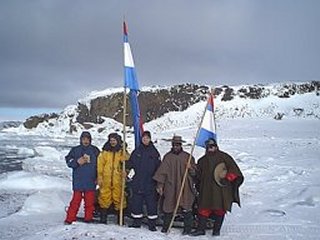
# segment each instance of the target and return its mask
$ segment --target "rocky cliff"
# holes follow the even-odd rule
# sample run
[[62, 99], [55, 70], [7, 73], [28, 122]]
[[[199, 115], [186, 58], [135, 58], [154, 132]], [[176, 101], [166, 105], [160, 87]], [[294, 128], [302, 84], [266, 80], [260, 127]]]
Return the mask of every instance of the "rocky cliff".
[[[184, 84], [168, 87], [159, 87], [142, 89], [138, 96], [140, 105], [141, 113], [144, 123], [158, 118], [169, 112], [176, 111], [182, 111], [194, 104], [206, 99], [209, 90], [208, 86], [193, 84]], [[320, 92], [320, 81], [309, 81], [311, 82], [279, 84], [265, 86], [261, 85], [243, 86], [232, 87], [226, 86], [220, 86], [215, 88], [215, 95], [223, 102], [233, 101], [237, 96], [242, 99], [263, 99], [271, 96], [279, 98], [289, 98], [295, 95], [300, 95], [313, 92], [318, 96]], [[114, 92], [88, 99], [85, 101], [79, 101], [76, 107], [76, 114], [70, 115], [70, 124], [75, 122], [82, 125], [86, 128], [90, 128], [91, 124], [98, 124], [104, 122], [104, 117], [111, 118], [122, 123], [123, 105], [123, 94], [120, 90]], [[37, 127], [39, 123], [48, 121], [51, 119], [58, 119], [61, 114], [46, 114], [39, 116], [33, 116], [29, 118], [24, 122], [24, 126], [29, 129]], [[128, 124], [132, 123], [130, 114], [128, 114], [127, 119]]]

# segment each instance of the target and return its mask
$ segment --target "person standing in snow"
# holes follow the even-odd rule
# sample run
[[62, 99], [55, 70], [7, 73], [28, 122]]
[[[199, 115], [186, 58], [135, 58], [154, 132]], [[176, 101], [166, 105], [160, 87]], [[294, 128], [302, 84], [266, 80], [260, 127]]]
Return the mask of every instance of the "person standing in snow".
[[[162, 232], [167, 232], [170, 224], [177, 201], [182, 181], [186, 168], [189, 170], [179, 205], [179, 206], [183, 213], [184, 224], [183, 235], [187, 235], [191, 233], [193, 219], [192, 208], [195, 198], [196, 192], [194, 179], [195, 175], [195, 159], [188, 153], [183, 150], [182, 145], [183, 141], [181, 136], [173, 136], [172, 141], [172, 149], [164, 157], [162, 162], [159, 168], [154, 175], [153, 179], [157, 181], [157, 189], [160, 195], [163, 195], [163, 206], [164, 218]], [[187, 166], [189, 157], [191, 157], [190, 165]]]
[[151, 140], [151, 133], [148, 131], [144, 131], [142, 135], [142, 140], [140, 145], [133, 151], [127, 164], [127, 168], [129, 171], [128, 177], [132, 191], [131, 204], [131, 214], [134, 220], [132, 225], [129, 227], [140, 228], [141, 226], [143, 215], [143, 204], [146, 203], [148, 222], [148, 226], [150, 231], [156, 231], [157, 207], [157, 202], [156, 181], [152, 179], [153, 176], [160, 165], [161, 161], [159, 152], [155, 147]]
[[67, 215], [65, 220], [65, 224], [70, 224], [75, 221], [83, 197], [84, 200], [84, 205], [85, 213], [84, 222], [91, 222], [93, 218], [94, 206], [95, 195], [97, 175], [97, 158], [100, 152], [98, 148], [91, 144], [92, 138], [89, 132], [84, 131], [81, 135], [80, 140], [80, 145], [72, 148], [68, 154], [65, 158], [67, 164], [73, 171], [72, 175], [73, 191], [73, 195], [67, 211]]
[[[123, 149], [121, 136], [116, 133], [112, 133], [108, 135], [108, 140], [103, 147], [102, 151], [98, 158], [98, 178], [99, 192], [98, 201], [100, 208], [100, 223], [107, 223], [108, 208], [113, 207], [117, 214], [119, 213], [121, 202], [122, 180], [124, 173], [122, 173], [122, 162], [128, 160], [129, 156], [128, 152], [123, 152]], [[126, 201], [124, 198], [123, 208], [126, 208]]]
[[231, 211], [232, 203], [236, 202], [240, 207], [239, 187], [243, 182], [244, 178], [239, 168], [231, 156], [224, 152], [219, 150], [216, 140], [210, 138], [206, 142], [206, 154], [198, 160], [197, 167], [197, 177], [199, 181], [198, 214], [198, 228], [190, 235], [195, 236], [205, 235], [206, 223], [209, 217], [213, 216], [214, 222], [212, 236], [219, 236], [221, 227], [223, 222], [226, 211]]

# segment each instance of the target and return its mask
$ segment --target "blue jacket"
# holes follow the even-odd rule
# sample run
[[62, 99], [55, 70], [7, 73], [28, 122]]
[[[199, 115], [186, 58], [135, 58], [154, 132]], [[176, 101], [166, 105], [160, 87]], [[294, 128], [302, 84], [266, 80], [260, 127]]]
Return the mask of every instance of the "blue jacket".
[[135, 173], [132, 181], [130, 182], [133, 192], [140, 193], [146, 193], [153, 192], [156, 187], [156, 181], [152, 179], [161, 162], [160, 155], [158, 151], [152, 143], [147, 146], [140, 144], [138, 148], [134, 150], [129, 159], [127, 163], [127, 169], [134, 169]]
[[[97, 158], [100, 152], [97, 147], [90, 144], [89, 146], [85, 146], [80, 143], [80, 145], [73, 147], [65, 158], [68, 167], [72, 168], [73, 170], [72, 176], [73, 188], [74, 191], [83, 191], [94, 190], [96, 189], [97, 169]], [[85, 154], [90, 155], [90, 162], [86, 163], [81, 166], [78, 164], [77, 160], [84, 155]], [[80, 138], [81, 143], [81, 138], [85, 135], [91, 138], [91, 134], [87, 132], [83, 132]]]

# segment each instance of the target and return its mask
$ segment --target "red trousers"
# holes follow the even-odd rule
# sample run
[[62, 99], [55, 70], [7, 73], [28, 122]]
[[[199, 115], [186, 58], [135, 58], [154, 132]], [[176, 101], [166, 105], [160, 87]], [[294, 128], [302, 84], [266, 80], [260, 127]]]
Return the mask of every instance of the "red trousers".
[[84, 199], [84, 203], [85, 215], [84, 220], [87, 221], [91, 221], [93, 217], [94, 207], [95, 195], [95, 191], [87, 191], [83, 192], [79, 191], [74, 191], [73, 194], [72, 199], [70, 203], [67, 211], [67, 215], [65, 221], [70, 223], [74, 221], [76, 221], [77, 215], [82, 199], [83, 197]]
[[226, 211], [222, 209], [213, 209], [215, 210], [211, 209], [202, 208], [198, 210], [198, 214], [204, 217], [209, 217], [213, 214], [214, 215], [221, 216], [221, 217], [225, 215]]

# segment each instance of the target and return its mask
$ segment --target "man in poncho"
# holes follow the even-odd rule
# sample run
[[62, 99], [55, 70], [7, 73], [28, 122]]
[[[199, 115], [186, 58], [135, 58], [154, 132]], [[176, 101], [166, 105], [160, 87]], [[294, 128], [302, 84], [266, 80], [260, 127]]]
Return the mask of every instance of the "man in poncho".
[[195, 175], [195, 161], [193, 157], [191, 157], [191, 163], [188, 167], [187, 165], [190, 154], [182, 150], [182, 143], [184, 142], [180, 136], [174, 136], [172, 140], [172, 149], [165, 155], [159, 168], [154, 175], [153, 179], [157, 181], [157, 190], [163, 197], [163, 206], [164, 218], [162, 232], [167, 232], [177, 201], [183, 178], [186, 168], [188, 169], [188, 174], [180, 202], [179, 206], [183, 213], [184, 221], [184, 227], [183, 234], [185, 235], [190, 234], [193, 220], [192, 208], [195, 198], [195, 191], [193, 178]]
[[212, 235], [215, 236], [219, 236], [221, 227], [223, 222], [226, 211], [231, 212], [232, 203], [235, 202], [240, 206], [239, 187], [242, 183], [244, 179], [242, 174], [239, 168], [231, 156], [224, 152], [219, 150], [217, 143], [214, 139], [208, 139], [206, 142], [206, 154], [198, 160], [197, 167], [197, 174], [199, 195], [198, 200], [198, 229], [191, 234], [194, 236], [205, 235], [206, 223], [207, 219], [213, 216], [214, 220], [215, 220]]

